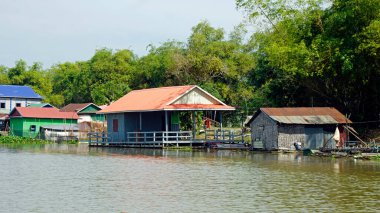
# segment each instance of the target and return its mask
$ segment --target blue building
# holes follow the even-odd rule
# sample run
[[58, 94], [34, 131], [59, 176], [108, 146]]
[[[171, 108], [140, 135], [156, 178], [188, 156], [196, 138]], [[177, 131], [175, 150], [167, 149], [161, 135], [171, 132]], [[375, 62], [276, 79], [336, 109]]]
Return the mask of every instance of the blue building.
[[31, 87], [27, 86], [13, 85], [0, 85], [0, 113], [5, 114], [9, 114], [15, 106], [16, 107], [24, 107], [28, 106], [32, 104], [37, 104], [41, 103], [42, 99], [42, 97], [34, 91]]
[[[183, 140], [195, 140], [196, 131], [195, 116], [195, 111], [207, 111], [219, 114], [220, 131], [222, 131], [222, 122], [221, 111], [234, 111], [235, 108], [227, 105], [196, 85], [188, 85], [184, 86], [177, 86], [135, 90], [130, 92], [118, 100], [112, 103], [104, 109], [97, 113], [106, 115], [108, 138], [108, 142], [124, 142], [129, 143], [142, 142], [163, 143], [172, 140], [176, 141]], [[179, 112], [191, 112], [192, 116], [189, 119], [193, 121], [192, 131], [181, 131], [181, 122], [179, 116]]]

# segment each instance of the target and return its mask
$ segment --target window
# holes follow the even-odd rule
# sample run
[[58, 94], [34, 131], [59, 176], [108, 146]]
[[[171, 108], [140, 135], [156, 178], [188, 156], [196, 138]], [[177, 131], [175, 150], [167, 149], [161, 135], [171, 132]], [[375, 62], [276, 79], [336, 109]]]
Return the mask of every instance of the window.
[[16, 107], [21, 107], [21, 103], [16, 103]]
[[0, 107], [1, 109], [5, 109], [5, 103], [0, 103]]
[[118, 119], [113, 119], [113, 132], [118, 132]]
[[31, 125], [30, 127], [30, 131], [33, 132], [37, 131], [36, 130], [36, 125]]

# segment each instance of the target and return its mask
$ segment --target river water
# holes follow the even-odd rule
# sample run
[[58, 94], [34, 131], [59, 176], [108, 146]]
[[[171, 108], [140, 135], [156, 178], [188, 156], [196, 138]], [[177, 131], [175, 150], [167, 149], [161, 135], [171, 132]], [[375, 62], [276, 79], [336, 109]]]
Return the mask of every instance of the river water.
[[243, 151], [193, 151], [138, 149], [90, 148], [85, 144], [75, 145], [50, 144], [52, 145], [20, 146], [0, 146], [0, 212], [380, 212], [380, 161], [369, 161], [313, 157], [291, 154], [254, 153]]

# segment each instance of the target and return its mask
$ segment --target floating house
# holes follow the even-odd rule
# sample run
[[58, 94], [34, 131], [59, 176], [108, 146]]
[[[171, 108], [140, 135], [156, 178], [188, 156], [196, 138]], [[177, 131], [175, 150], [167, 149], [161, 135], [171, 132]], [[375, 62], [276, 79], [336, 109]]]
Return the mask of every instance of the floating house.
[[[330, 147], [341, 146], [347, 139], [347, 135], [344, 130], [343, 126], [352, 122], [336, 109], [331, 107], [296, 107], [292, 108], [262, 108], [254, 114], [248, 123], [251, 129], [251, 136], [254, 149], [275, 150], [295, 150], [295, 143], [299, 144], [302, 148], [309, 149], [317, 149], [323, 147]], [[340, 138], [337, 144], [333, 137], [338, 127]]]
[[105, 119], [103, 114], [98, 114], [96, 113], [102, 109], [98, 106], [92, 103], [72, 103], [65, 106], [59, 111], [64, 112], [73, 112], [78, 114], [79, 118], [78, 123], [87, 122], [104, 122]]
[[[78, 115], [72, 112], [61, 112], [56, 108], [46, 108], [24, 107], [15, 107], [9, 115], [10, 119], [10, 133], [11, 135], [34, 138], [38, 136], [40, 132], [40, 128], [43, 127], [49, 130], [49, 126], [64, 125], [66, 126], [77, 125]], [[70, 127], [65, 130], [70, 131]]]
[[31, 104], [36, 104], [41, 103], [42, 99], [42, 97], [34, 91], [31, 87], [27, 86], [13, 85], [0, 85], [0, 113], [2, 113], [9, 114], [15, 106], [16, 107], [25, 107]]
[[[185, 86], [176, 86], [137, 90], [132, 91], [127, 94], [104, 109], [97, 113], [106, 115], [108, 135], [106, 139], [108, 142], [137, 143], [143, 142], [146, 143], [150, 142], [160, 144], [170, 141], [174, 141], [177, 143], [184, 142], [188, 143], [195, 138], [196, 125], [195, 124], [195, 111], [210, 111], [217, 112], [235, 110], [235, 108], [227, 105], [196, 85], [189, 85]], [[188, 117], [193, 121], [193, 127], [192, 131], [180, 131], [180, 127], [179, 112], [192, 112], [192, 118]], [[219, 113], [220, 117], [219, 119], [222, 120], [222, 113]]]

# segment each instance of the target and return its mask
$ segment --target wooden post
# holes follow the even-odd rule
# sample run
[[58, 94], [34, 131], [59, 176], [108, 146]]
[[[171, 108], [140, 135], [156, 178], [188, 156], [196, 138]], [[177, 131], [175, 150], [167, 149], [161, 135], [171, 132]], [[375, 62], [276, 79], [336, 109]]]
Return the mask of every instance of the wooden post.
[[244, 138], [244, 131], [243, 130], [241, 131], [242, 143], [244, 144], [245, 143]]
[[193, 136], [193, 140], [195, 140], [196, 132], [196, 126], [195, 115], [195, 111], [192, 111], [192, 118], [193, 126], [192, 130]]
[[139, 128], [141, 132], [142, 130], [142, 114], [143, 113], [139, 112]]
[[162, 136], [161, 134], [162, 138], [162, 148], [164, 148], [165, 137], [164, 139], [165, 135], [165, 132], [162, 132]]
[[220, 129], [222, 132], [222, 112], [220, 110], [219, 114], [220, 112], [219, 116], [220, 114]]
[[166, 137], [165, 140], [168, 141], [168, 137], [167, 139], [168, 135], [168, 113], [169, 112], [165, 111], [165, 129], [166, 135], [165, 133]]

